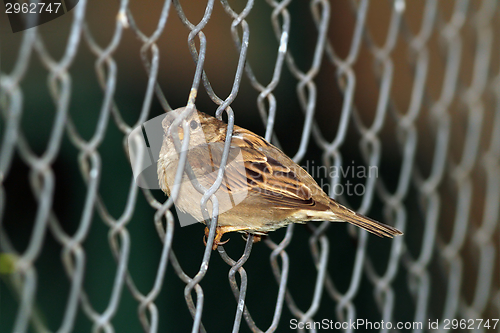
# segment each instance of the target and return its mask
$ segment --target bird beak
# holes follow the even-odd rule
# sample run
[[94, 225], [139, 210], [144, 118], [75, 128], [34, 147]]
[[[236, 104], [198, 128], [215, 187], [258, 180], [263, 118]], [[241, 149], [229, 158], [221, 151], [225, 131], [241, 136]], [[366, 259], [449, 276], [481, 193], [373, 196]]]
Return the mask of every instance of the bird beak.
[[173, 111], [170, 111], [166, 113], [164, 121], [164, 124], [170, 127], [170, 126], [174, 120], [175, 120], [178, 115], [177, 113]]
[[[171, 130], [172, 126], [171, 126], [175, 119], [177, 118], [178, 114], [177, 112], [170, 111], [168, 112], [167, 112], [164, 120], [163, 121], [163, 125], [164, 129], [167, 129], [166, 132], [167, 137], [171, 137]], [[184, 135], [183, 128], [179, 126], [178, 131], [178, 132], [180, 140], [183, 140]]]
[[174, 111], [170, 111], [168, 112], [167, 112], [164, 119], [162, 123], [163, 123], [164, 130], [166, 130], [166, 133], [167, 137], [170, 136], [171, 132], [171, 125], [172, 123], [175, 119], [177, 115], [176, 114]]

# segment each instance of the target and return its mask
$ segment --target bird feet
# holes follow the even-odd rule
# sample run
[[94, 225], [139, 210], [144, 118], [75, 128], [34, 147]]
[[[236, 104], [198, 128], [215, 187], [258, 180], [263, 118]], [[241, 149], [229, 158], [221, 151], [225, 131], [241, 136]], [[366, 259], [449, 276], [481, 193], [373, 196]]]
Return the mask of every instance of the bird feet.
[[[221, 242], [221, 239], [224, 234], [228, 232], [235, 232], [237, 231], [242, 232], [246, 232], [248, 236], [249, 232], [250, 233], [248, 228], [245, 228], [233, 226], [217, 226], [213, 244], [212, 249], [216, 250], [219, 245], [227, 244], [226, 243], [230, 240], [228, 239], [225, 241]], [[207, 239], [209, 235], [209, 229], [207, 226], [205, 229], [205, 234], [203, 240], [206, 247], [207, 241]], [[260, 235], [254, 234], [253, 244], [259, 242], [264, 235]], [[245, 236], [243, 238], [246, 240]]]
[[[267, 236], [267, 234], [263, 235], [257, 234], [253, 234], [253, 242], [254, 244], [259, 242], [263, 239], [261, 238]], [[242, 237], [245, 241], [245, 243], [248, 239], [249, 233], [242, 235]]]
[[[223, 245], [227, 243], [230, 239], [225, 240], [227, 241], [221, 242], [221, 239], [225, 232], [222, 227], [218, 226], [216, 228], [216, 232], [213, 243], [212, 248], [214, 250], [216, 250], [219, 245]], [[208, 227], [206, 227], [205, 230], [205, 234], [203, 238], [203, 241], [206, 247], [207, 243], [206, 239], [207, 239], [209, 235], [209, 231], [210, 231]]]

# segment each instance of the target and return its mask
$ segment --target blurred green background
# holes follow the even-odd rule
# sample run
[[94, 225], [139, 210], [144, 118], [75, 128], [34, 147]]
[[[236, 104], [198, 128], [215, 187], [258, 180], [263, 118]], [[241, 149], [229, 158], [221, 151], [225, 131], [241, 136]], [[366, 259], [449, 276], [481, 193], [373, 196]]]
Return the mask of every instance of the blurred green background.
[[[171, 7], [167, 24], [158, 44], [160, 51], [160, 72], [158, 81], [173, 109], [186, 104], [195, 68], [187, 47], [188, 32]], [[48, 89], [48, 73], [35, 51], [21, 84], [23, 99], [22, 130], [34, 152], [41, 154], [45, 151], [54, 120], [55, 108]], [[146, 294], [152, 287], [159, 263], [162, 245], [153, 223], [154, 211], [139, 191], [133, 215], [127, 226], [131, 239], [131, 250], [128, 268], [139, 290]], [[80, 222], [87, 188], [80, 172], [78, 161], [79, 151], [65, 133], [58, 156], [52, 165], [56, 181], [53, 210], [65, 231], [73, 235]], [[82, 137], [88, 140], [94, 133], [104, 95], [98, 83], [94, 67], [96, 59], [83, 38], [69, 72], [71, 79], [71, 97], [69, 113]], [[130, 125], [134, 124], [142, 107], [148, 77], [140, 58], [141, 43], [130, 29], [125, 29], [118, 48], [112, 55], [118, 69], [115, 101], [124, 120]], [[116, 219], [123, 214], [132, 180], [132, 172], [123, 147], [124, 135], [110, 118], [103, 143], [98, 148], [102, 163], [99, 192], [110, 214]], [[54, 330], [59, 327], [66, 305], [70, 284], [61, 263], [61, 245], [47, 232], [42, 252], [36, 262], [38, 276], [36, 303], [47, 326]], [[30, 170], [17, 153], [5, 181], [6, 205], [3, 221], [6, 232], [18, 251], [23, 252], [29, 243], [37, 207], [29, 181]], [[102, 313], [108, 305], [117, 267], [110, 250], [108, 238], [109, 229], [95, 212], [89, 234], [83, 244], [86, 255], [84, 288], [95, 310]], [[217, 2], [211, 18], [205, 30], [208, 46], [205, 69], [214, 90], [223, 100], [230, 93], [238, 58], [230, 32], [231, 19]], [[228, 332], [233, 324], [236, 305], [227, 277], [229, 267], [214, 251], [207, 274], [201, 283], [205, 297], [203, 323], [209, 332]], [[269, 262], [270, 249], [260, 242], [253, 247], [252, 254], [245, 266], [249, 280], [246, 302], [258, 327], [265, 328], [271, 324], [278, 290]], [[267, 84], [272, 76], [278, 45], [270, 22], [271, 8], [262, 1], [257, 1], [247, 20], [250, 26], [250, 41], [248, 59], [259, 81]], [[278, 86], [275, 91], [278, 106], [275, 131], [285, 152], [293, 156], [299, 145], [304, 118], [296, 95], [297, 81], [285, 66]], [[316, 274], [308, 244], [310, 229], [298, 224], [288, 251], [290, 258], [289, 288], [300, 310], [307, 310], [312, 299]], [[184, 285], [169, 264], [161, 293], [155, 301], [160, 313], [160, 332], [189, 332], [193, 321], [184, 300]], [[318, 90], [316, 118], [326, 138], [331, 140], [336, 136], [343, 98], [337, 86], [336, 69], [325, 59], [315, 80]], [[292, 20], [289, 49], [300, 69], [305, 70], [311, 65], [317, 33], [306, 2], [294, 1], [288, 7]], [[347, 235], [345, 224], [334, 224], [327, 233], [330, 242], [329, 271], [338, 289], [344, 293], [351, 281], [354, 258], [357, 242]], [[364, 44], [354, 68], [357, 80], [355, 103], [364, 122], [372, 124], [379, 93], [377, 80], [373, 74], [373, 57]], [[198, 271], [204, 248], [202, 240], [204, 226], [200, 224], [182, 228], [176, 223], [173, 241], [173, 248], [185, 272], [192, 277]], [[102, 46], [109, 44], [114, 31], [118, 2], [108, 1], [89, 1], [86, 11], [86, 21], [96, 41]], [[351, 43], [355, 17], [346, 0], [332, 3], [329, 35], [339, 56], [346, 57]], [[395, 139], [395, 120], [388, 116], [381, 135], [383, 150], [379, 174], [391, 191], [396, 187], [401, 161]], [[263, 135], [264, 129], [257, 110], [257, 93], [244, 77], [236, 100], [232, 103], [236, 124]], [[73, 17], [73, 12], [38, 28], [39, 35], [54, 59], [60, 59], [65, 49]], [[0, 72], [9, 74], [17, 60], [23, 33], [13, 34], [0, 4]], [[395, 68], [393, 94], [403, 107], [410, 99], [412, 74], [405, 58], [405, 43], [400, 40], [394, 54]], [[142, 332], [137, 315], [138, 304], [124, 287], [118, 310], [112, 321], [116, 332]], [[0, 332], [10, 332], [18, 309], [18, 301], [5, 275], [0, 283]], [[135, 1], [129, 5], [138, 26], [148, 35], [154, 31], [162, 5], [161, 1]], [[394, 317], [401, 321], [412, 321], [415, 309], [407, 285], [406, 270], [400, 269], [393, 286], [397, 291]], [[374, 322], [381, 319], [374, 300], [372, 284], [364, 277], [355, 300], [357, 316]], [[385, 2], [369, 11], [368, 24], [376, 42], [383, 41], [389, 23], [390, 7]], [[423, 220], [417, 209], [415, 190], [407, 199], [410, 216], [407, 234], [413, 234], [407, 246], [418, 254], [423, 226], [415, 221]], [[359, 149], [360, 137], [351, 120], [346, 141], [341, 150], [345, 165], [364, 165]], [[391, 242], [370, 236], [369, 253], [378, 271], [384, 271]], [[336, 319], [335, 303], [324, 294], [316, 318]], [[226, 249], [232, 258], [239, 258], [245, 244], [239, 234], [232, 234]], [[213, 115], [217, 107], [201, 87], [196, 104], [198, 109]], [[203, 16], [205, 3], [182, 4], [189, 19], [195, 23]], [[427, 171], [431, 147], [424, 136], [420, 147], [421, 167]], [[320, 165], [322, 152], [311, 140], [305, 160]], [[79, 308], [75, 332], [91, 331], [91, 323]], [[378, 220], [383, 220], [381, 200], [375, 198], [369, 215]], [[284, 304], [279, 331], [287, 331], [292, 314]], [[415, 4], [407, 19], [411, 22], [422, 16], [422, 4]], [[155, 97], [150, 113], [150, 119], [164, 112]], [[436, 292], [434, 307], [440, 307], [445, 296], [444, 292]], [[279, 230], [270, 236], [276, 243], [284, 237], [285, 230]], [[353, 196], [345, 199], [356, 209], [362, 198]], [[433, 62], [436, 77], [443, 73], [438, 62]], [[153, 191], [158, 201], [163, 202], [166, 197], [159, 191]], [[5, 128], [4, 118], [0, 117], [0, 138]], [[240, 332], [250, 331], [243, 319]], [[241, 4], [231, 0], [237, 12], [242, 9]]]

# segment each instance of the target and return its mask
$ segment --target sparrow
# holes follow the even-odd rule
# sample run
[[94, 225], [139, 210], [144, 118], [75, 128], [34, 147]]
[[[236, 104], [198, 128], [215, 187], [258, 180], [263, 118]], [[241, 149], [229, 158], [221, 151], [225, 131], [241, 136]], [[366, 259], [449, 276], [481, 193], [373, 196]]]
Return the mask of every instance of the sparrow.
[[[391, 237], [404, 234], [394, 227], [384, 224], [362, 215], [340, 204], [326, 194], [309, 173], [291, 159], [279, 149], [257, 134], [238, 126], [234, 125], [229, 153], [222, 184], [215, 193], [219, 203], [219, 214], [213, 246], [214, 250], [223, 243], [221, 239], [224, 234], [230, 232], [240, 232], [254, 235], [256, 241], [270, 232], [294, 223], [303, 223], [315, 221], [348, 222], [381, 237]], [[228, 126], [225, 122], [194, 109], [185, 119], [189, 125], [189, 147], [187, 153], [187, 167], [191, 167], [197, 181], [207, 189], [211, 187], [217, 177], [223, 153]], [[164, 135], [157, 166], [159, 186], [166, 195], [170, 196], [174, 183], [180, 155], [174, 145], [172, 123], [185, 108], [183, 107], [167, 113], [162, 123]], [[178, 209], [193, 216], [198, 222], [205, 223], [200, 206], [202, 195], [193, 185], [185, 171], [181, 180], [179, 193], [174, 203]], [[184, 139], [185, 134], [181, 125], [177, 128], [180, 141]], [[211, 215], [212, 205], [210, 200], [206, 205]], [[209, 229], [205, 228], [205, 238]]]

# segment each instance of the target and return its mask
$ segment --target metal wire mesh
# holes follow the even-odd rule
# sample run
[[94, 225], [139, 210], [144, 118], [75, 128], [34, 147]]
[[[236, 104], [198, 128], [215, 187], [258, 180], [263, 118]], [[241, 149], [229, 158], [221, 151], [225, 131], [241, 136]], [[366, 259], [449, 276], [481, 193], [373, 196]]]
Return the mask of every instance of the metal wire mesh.
[[[164, 1], [160, 7], [121, 0], [118, 5], [104, 5], [111, 16], [100, 16], [98, 6], [83, 0], [63, 19], [7, 37], [5, 14], [0, 16], [2, 64], [0, 75], [1, 140], [0, 145], [0, 238], [2, 286], [0, 332], [134, 331], [141, 325], [144, 331], [289, 331], [291, 319], [312, 324], [325, 318], [341, 323], [366, 318], [380, 322], [421, 322], [412, 331], [429, 331], [429, 321], [439, 320], [439, 330], [446, 330], [445, 319], [491, 319], [500, 318], [499, 248], [500, 194], [500, 39], [498, 35], [500, 9], [496, 1], [413, 2], [325, 1], [298, 2], [278, 1], [236, 3], [207, 1], [206, 5]], [[379, 214], [380, 219], [404, 231], [405, 236], [383, 241], [351, 228], [345, 230], [328, 222], [308, 225], [310, 235], [299, 226], [289, 226], [286, 231], [273, 233], [262, 244], [232, 239], [236, 249], [220, 246], [217, 253], [210, 250], [216, 224], [211, 222], [208, 246], [201, 249], [201, 229], [176, 228], [172, 200], [135, 186], [127, 160], [126, 136], [132, 129], [152, 117], [155, 108], [167, 111], [179, 100], [173, 87], [181, 79], [191, 84], [186, 105], [216, 105], [218, 118], [225, 112], [230, 128], [245, 116], [239, 110], [256, 108], [237, 102], [247, 94], [256, 100], [266, 139], [283, 148], [294, 161], [304, 164], [314, 154], [328, 168], [347, 166], [359, 155], [358, 164], [379, 167], [379, 177], [366, 177], [359, 200], [333, 191], [347, 177], [327, 176], [331, 196], [367, 215]], [[120, 83], [132, 70], [127, 56], [131, 53], [130, 39], [148, 76], [137, 83], [141, 104], [130, 108]], [[185, 46], [167, 39], [183, 34], [171, 21], [180, 21], [188, 33], [187, 46], [196, 67], [186, 69], [173, 61]], [[57, 194], [79, 202], [71, 215], [60, 214]], [[79, 83], [78, 67], [91, 58], [96, 76]], [[66, 175], [66, 165], [58, 162], [71, 150], [80, 172]], [[56, 310], [52, 311], [49, 296], [42, 293], [61, 283]], [[147, 259], [152, 262], [150, 279], [143, 280], [146, 271], [134, 268]], [[210, 279], [210, 271], [226, 274], [236, 303], [227, 298], [227, 280], [220, 275]], [[67, 24], [67, 37], [55, 39], [56, 24]], [[110, 252], [113, 258], [105, 275], [98, 269]], [[142, 243], [133, 239], [153, 230], [157, 235]], [[223, 180], [221, 175], [204, 196], [208, 200]], [[36, 110], [42, 98], [49, 98], [47, 110]], [[45, 136], [33, 136], [34, 128], [45, 128]], [[30, 181], [20, 195], [19, 178]], [[176, 69], [168, 75], [161, 71], [164, 64]], [[72, 189], [72, 178], [81, 178], [84, 182]], [[21, 221], [30, 207], [34, 209], [26, 223]], [[86, 98], [96, 103], [82, 108], [74, 103], [87, 103]], [[288, 109], [292, 102], [302, 114]], [[182, 245], [174, 246], [177, 237], [183, 237]], [[193, 320], [185, 320], [186, 307]], [[221, 39], [234, 43], [231, 50]], [[86, 86], [100, 87], [85, 93]], [[150, 208], [140, 207], [145, 198]], [[95, 251], [96, 243], [107, 244]], [[112, 196], [122, 196], [116, 204]]]

